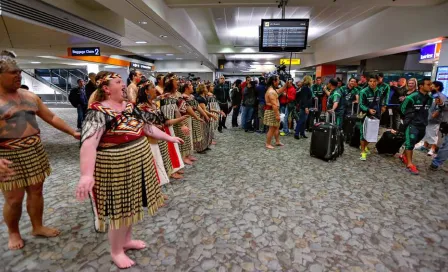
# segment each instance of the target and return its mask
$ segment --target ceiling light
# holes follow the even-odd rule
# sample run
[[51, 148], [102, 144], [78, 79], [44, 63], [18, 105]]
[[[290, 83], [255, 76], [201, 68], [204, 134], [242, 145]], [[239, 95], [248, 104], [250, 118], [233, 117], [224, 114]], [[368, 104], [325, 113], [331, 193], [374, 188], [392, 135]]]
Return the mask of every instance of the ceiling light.
[[169, 53], [167, 53], [166, 56], [173, 56], [173, 54]]
[[259, 36], [259, 31], [258, 26], [245, 26], [243, 27], [237, 27], [229, 29], [226, 34], [228, 37], [232, 37], [251, 38], [258, 38]]
[[41, 62], [36, 61], [32, 61], [31, 64], [40, 64]]
[[218, 17], [218, 18], [215, 19], [217, 20], [222, 20], [222, 17]]
[[181, 46], [183, 45], [178, 45], [179, 48], [183, 47]]
[[253, 60], [251, 59], [255, 60], [268, 59], [266, 60], [273, 59], [279, 59], [283, 57], [283, 55], [269, 54], [234, 54], [232, 55], [227, 55], [226, 58], [230, 59], [234, 59]]
[[163, 60], [163, 58], [157, 58], [157, 60]]
[[160, 38], [167, 38], [169, 36], [163, 35], [159, 35]]
[[145, 44], [148, 42], [144, 41], [137, 41], [134, 43], [139, 44]]
[[145, 25], [148, 23], [145, 21], [140, 21], [137, 23]]
[[176, 58], [176, 60], [182, 60], [184, 58]]
[[151, 56], [151, 54], [144, 54], [144, 56]]

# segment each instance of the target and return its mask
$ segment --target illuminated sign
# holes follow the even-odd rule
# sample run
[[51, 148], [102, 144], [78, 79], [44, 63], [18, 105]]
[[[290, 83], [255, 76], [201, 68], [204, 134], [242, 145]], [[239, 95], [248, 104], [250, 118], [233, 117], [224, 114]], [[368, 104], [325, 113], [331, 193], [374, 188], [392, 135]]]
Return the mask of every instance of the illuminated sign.
[[424, 60], [433, 59], [435, 58], [435, 54], [436, 44], [431, 44], [426, 46], [422, 48], [421, 47], [420, 54], [420, 60]]
[[100, 56], [100, 48], [98, 47], [80, 47], [78, 48], [69, 48], [69, 52], [70, 56]]
[[280, 64], [284, 64], [287, 65], [291, 64], [292, 65], [299, 65], [301, 64], [301, 60], [300, 58], [298, 59], [280, 59]]
[[440, 56], [441, 49], [442, 47], [442, 43], [437, 43], [436, 46], [435, 53], [435, 57], [437, 60]]
[[132, 69], [148, 70], [152, 70], [152, 66], [147, 65], [145, 64], [130, 62], [130, 66], [128, 66]]

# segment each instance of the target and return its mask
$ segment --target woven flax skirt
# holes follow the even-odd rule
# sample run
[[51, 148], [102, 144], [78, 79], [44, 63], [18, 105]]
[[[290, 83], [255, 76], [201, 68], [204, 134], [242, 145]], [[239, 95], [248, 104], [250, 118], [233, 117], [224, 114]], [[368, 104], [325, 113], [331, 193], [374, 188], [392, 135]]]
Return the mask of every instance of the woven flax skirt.
[[276, 120], [275, 116], [275, 112], [272, 110], [266, 110], [264, 114], [264, 125], [269, 126], [275, 127], [279, 127], [280, 126], [280, 122]]
[[154, 161], [149, 143], [145, 136], [137, 140], [119, 147], [103, 149], [98, 150], [97, 154], [94, 177], [95, 177], [95, 182], [92, 199], [95, 217], [95, 229], [101, 232], [105, 232], [107, 223], [111, 229], [119, 229], [122, 225], [129, 226], [143, 219], [144, 207], [147, 207], [150, 215], [153, 215], [164, 202], [157, 179]]
[[159, 148], [162, 156], [163, 162], [164, 167], [167, 174], [170, 177], [173, 172], [173, 165], [169, 154], [168, 145], [166, 141], [159, 141]]
[[8, 191], [33, 185], [44, 182], [45, 178], [50, 175], [51, 171], [50, 165], [45, 151], [43, 147], [39, 135], [35, 135], [24, 138], [4, 141], [0, 144], [0, 158], [7, 159], [13, 163], [10, 167], [16, 173], [6, 181], [0, 182], [0, 190], [4, 191]]
[[192, 154], [192, 138], [190, 135], [186, 135], [182, 132], [181, 128], [184, 124], [185, 125], [190, 128], [190, 132], [191, 131], [191, 127], [189, 125], [189, 118], [178, 124], [173, 125], [175, 135], [181, 138], [184, 142], [183, 144], [179, 144], [180, 152], [182, 156], [183, 158]]

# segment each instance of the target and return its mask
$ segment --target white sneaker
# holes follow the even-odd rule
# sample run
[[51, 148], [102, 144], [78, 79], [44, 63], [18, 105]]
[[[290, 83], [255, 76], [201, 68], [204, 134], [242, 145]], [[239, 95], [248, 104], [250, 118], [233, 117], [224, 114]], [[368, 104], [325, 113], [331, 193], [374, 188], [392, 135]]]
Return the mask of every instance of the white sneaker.
[[431, 148], [427, 154], [429, 156], [433, 156], [434, 154], [434, 152]]

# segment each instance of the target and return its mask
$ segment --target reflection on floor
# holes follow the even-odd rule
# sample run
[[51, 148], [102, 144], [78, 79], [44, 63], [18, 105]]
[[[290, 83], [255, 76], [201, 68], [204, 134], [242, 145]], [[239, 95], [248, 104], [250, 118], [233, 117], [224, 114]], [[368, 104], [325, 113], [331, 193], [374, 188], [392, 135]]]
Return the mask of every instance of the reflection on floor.
[[[283, 137], [286, 147], [267, 152], [263, 147], [264, 135], [251, 134], [229, 129], [218, 135], [218, 145], [205, 155], [197, 155], [201, 161], [186, 170], [185, 181], [172, 183], [167, 190], [171, 200], [153, 217], [147, 216], [144, 221], [135, 226], [135, 237], [147, 241], [149, 246], [146, 250], [129, 252], [139, 265], [127, 271], [381, 271], [447, 271], [448, 249], [448, 180], [446, 171], [432, 172], [426, 168], [431, 160], [422, 153], [417, 154], [417, 164], [422, 172], [420, 176], [410, 176], [397, 158], [371, 155], [366, 162], [360, 162], [358, 150], [348, 148], [344, 156], [333, 163], [325, 163], [309, 156], [309, 139], [296, 140], [291, 137]], [[29, 234], [31, 228], [29, 219], [25, 212], [21, 222], [21, 230], [27, 246], [22, 250], [13, 252], [7, 250], [7, 230], [3, 220], [0, 225], [0, 252], [2, 267], [5, 271], [118, 271], [111, 263], [106, 235], [94, 232], [90, 203], [78, 203], [74, 197], [74, 191], [79, 175], [79, 143], [69, 137], [41, 123], [42, 137], [53, 167], [53, 173], [45, 185], [45, 222], [62, 230], [61, 236], [52, 239], [32, 238]], [[76, 109], [52, 109], [73, 126], [76, 120]]]

